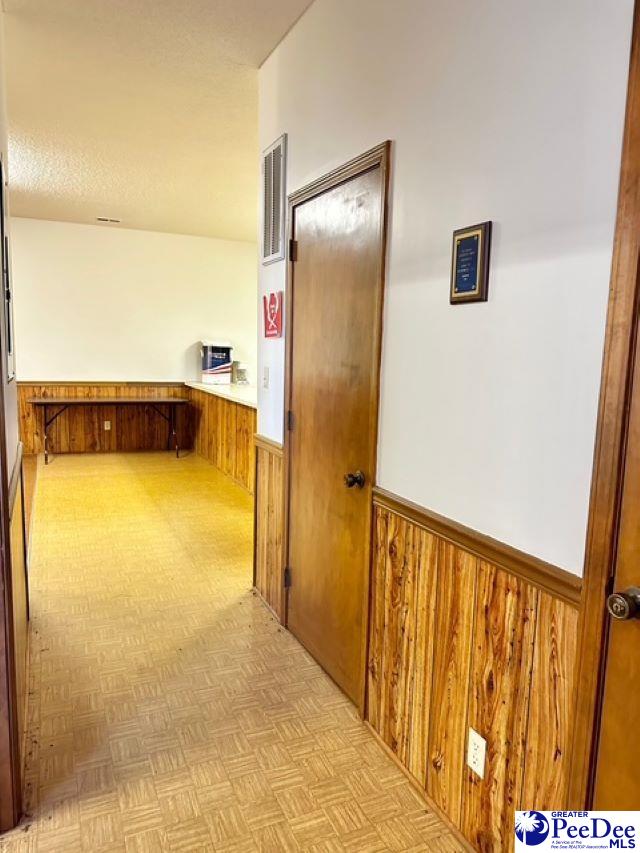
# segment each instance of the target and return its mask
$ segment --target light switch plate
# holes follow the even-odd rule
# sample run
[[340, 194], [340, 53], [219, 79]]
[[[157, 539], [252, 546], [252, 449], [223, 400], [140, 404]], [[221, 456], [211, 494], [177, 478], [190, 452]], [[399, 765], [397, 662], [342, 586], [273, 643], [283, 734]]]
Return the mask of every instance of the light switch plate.
[[486, 758], [486, 740], [470, 726], [469, 731], [468, 741], [467, 764], [482, 780], [484, 777]]
[[104, 430], [106, 431], [110, 431], [111, 429], [111, 421], [109, 420], [105, 420], [104, 423]]
[[263, 370], [263, 388], [268, 390], [269, 386], [269, 367], [264, 365]]

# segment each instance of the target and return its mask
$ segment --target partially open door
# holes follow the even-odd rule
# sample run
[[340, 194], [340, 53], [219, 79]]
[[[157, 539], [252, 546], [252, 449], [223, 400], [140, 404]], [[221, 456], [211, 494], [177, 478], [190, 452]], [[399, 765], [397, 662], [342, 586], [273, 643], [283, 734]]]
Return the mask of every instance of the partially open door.
[[600, 739], [596, 767], [594, 807], [605, 810], [640, 810], [640, 739], [637, 734], [640, 723], [640, 349], [636, 349], [636, 354], [618, 542], [613, 589], [607, 600], [610, 622], [606, 663]]
[[577, 664], [578, 671], [568, 808], [595, 808], [605, 810], [640, 810], [640, 740], [636, 734], [640, 720], [640, 349], [638, 345], [640, 293], [640, 2], [635, 5], [621, 170], [594, 464]]

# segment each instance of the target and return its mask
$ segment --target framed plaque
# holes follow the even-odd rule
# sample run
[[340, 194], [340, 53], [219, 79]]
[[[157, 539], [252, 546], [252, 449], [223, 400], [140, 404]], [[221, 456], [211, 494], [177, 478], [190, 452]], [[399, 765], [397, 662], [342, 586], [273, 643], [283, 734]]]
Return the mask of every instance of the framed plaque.
[[452, 266], [450, 290], [450, 304], [488, 301], [488, 286], [491, 232], [492, 222], [488, 221], [477, 225], [456, 230], [453, 235]]

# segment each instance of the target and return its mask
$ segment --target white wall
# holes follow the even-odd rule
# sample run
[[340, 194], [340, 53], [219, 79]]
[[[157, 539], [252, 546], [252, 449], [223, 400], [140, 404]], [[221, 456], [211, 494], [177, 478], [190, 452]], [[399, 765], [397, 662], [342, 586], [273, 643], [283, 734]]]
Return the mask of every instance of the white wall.
[[[260, 140], [262, 149], [285, 130], [289, 135], [288, 193], [387, 138], [394, 140], [391, 231], [384, 327], [378, 482], [384, 488], [578, 574], [582, 568], [619, 168], [633, 0], [483, 0], [399, 0], [317, 0], [260, 70]], [[494, 221], [489, 303], [451, 307], [448, 302], [452, 230], [487, 219]], [[284, 344], [261, 340], [259, 366], [270, 366], [271, 388], [259, 392], [259, 431], [276, 440], [282, 439]], [[260, 269], [260, 292], [284, 287], [285, 264]]]
[[236, 359], [249, 363], [251, 380], [256, 381], [256, 245], [251, 243], [95, 226], [17, 218], [12, 219], [17, 371], [18, 380], [172, 381], [198, 378], [196, 342], [203, 338], [223, 338], [234, 342]]

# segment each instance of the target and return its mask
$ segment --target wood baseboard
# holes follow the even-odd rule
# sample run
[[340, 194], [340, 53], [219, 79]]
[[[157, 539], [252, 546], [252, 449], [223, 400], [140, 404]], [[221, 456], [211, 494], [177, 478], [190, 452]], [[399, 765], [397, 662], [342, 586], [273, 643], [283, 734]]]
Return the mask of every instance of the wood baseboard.
[[368, 730], [373, 736], [377, 743], [408, 780], [424, 800], [427, 806], [448, 828], [460, 843], [462, 850], [469, 851], [475, 853], [475, 849], [462, 834], [459, 829], [455, 826], [447, 815], [434, 802], [429, 796], [418, 780], [413, 776], [384, 741], [368, 721], [364, 720], [364, 724]]
[[261, 603], [270, 613], [277, 622], [281, 625], [281, 621], [279, 618], [277, 613], [273, 607], [269, 603], [258, 588], [254, 585], [252, 589], [253, 594], [259, 599]]
[[582, 591], [582, 579], [561, 568], [519, 550], [378, 487], [373, 488], [373, 503], [395, 513], [472, 554], [517, 576], [570, 604], [579, 605]]

